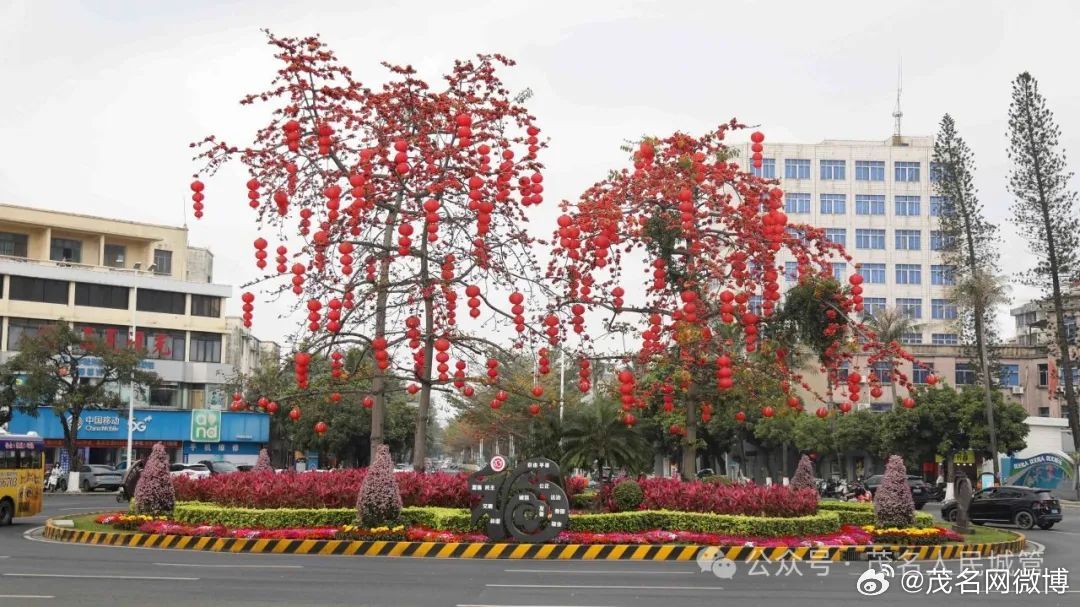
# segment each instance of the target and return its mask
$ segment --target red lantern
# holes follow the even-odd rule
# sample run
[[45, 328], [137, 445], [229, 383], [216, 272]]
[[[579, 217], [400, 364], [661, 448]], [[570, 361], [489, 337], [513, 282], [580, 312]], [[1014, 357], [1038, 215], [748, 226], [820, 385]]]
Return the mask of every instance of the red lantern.
[[927, 384], [931, 386], [935, 385], [938, 381], [938, 378], [934, 375], [932, 374], [928, 376], [926, 380]]
[[829, 412], [827, 408], [825, 407], [820, 407], [816, 410], [816, 414], [818, 417], [823, 419], [828, 416]]
[[735, 415], [735, 420], [740, 423], [742, 423], [746, 421], [746, 416], [745, 412], [741, 411], [738, 411]]
[[534, 416], [538, 415], [541, 411], [540, 405], [534, 403], [528, 407], [529, 413]]
[[537, 385], [532, 388], [532, 392], [533, 396], [538, 397], [542, 396], [544, 391], [542, 386], [538, 385]]
[[909, 409], [915, 407], [915, 401], [911, 397], [907, 397], [903, 399], [902, 404], [903, 407]]
[[328, 429], [328, 425], [322, 421], [320, 421], [315, 424], [314, 429], [317, 434], [321, 435], [325, 433]]
[[290, 410], [289, 414], [289, 418], [293, 421], [298, 421], [301, 415], [301, 410], [297, 407], [295, 407]]
[[266, 405], [266, 409], [268, 413], [272, 415], [277, 413], [279, 409], [279, 405], [275, 402], [271, 401]]
[[765, 406], [762, 411], [763, 416], [769, 418], [773, 417], [775, 412], [773, 407], [769, 406]]
[[373, 397], [369, 395], [364, 397], [362, 404], [364, 408], [369, 409], [373, 408], [375, 401]]
[[844, 402], [839, 405], [839, 407], [840, 411], [846, 414], [846, 413], [850, 412], [852, 408], [852, 404], [849, 402]]

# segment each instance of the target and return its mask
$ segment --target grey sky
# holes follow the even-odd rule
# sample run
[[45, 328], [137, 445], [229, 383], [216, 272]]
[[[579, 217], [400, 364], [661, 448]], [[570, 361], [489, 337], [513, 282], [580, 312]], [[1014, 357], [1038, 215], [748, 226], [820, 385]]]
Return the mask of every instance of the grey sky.
[[[256, 235], [239, 172], [224, 173], [207, 184], [207, 218], [191, 219], [187, 185], [193, 168], [187, 143], [211, 131], [242, 144], [266, 113], [238, 107], [240, 94], [263, 89], [275, 68], [259, 28], [297, 35], [319, 32], [364, 83], [377, 84], [385, 75], [378, 62], [412, 63], [429, 82], [436, 82], [454, 57], [501, 51], [519, 62], [505, 77], [511, 89], [533, 88], [530, 106], [552, 144], [546, 155], [545, 205], [532, 216], [546, 235], [554, 224], [556, 200], [572, 197], [625, 159], [618, 147], [624, 139], [679, 130], [698, 133], [732, 117], [761, 125], [771, 141], [816, 142], [826, 138], [883, 139], [891, 133], [897, 58], [903, 55], [905, 134], [932, 135], [943, 112], [951, 112], [976, 155], [980, 193], [992, 219], [1003, 223], [1005, 270], [1016, 271], [1031, 262], [1007, 218], [1005, 120], [1012, 78], [1023, 69], [1034, 73], [1057, 116], [1066, 150], [1080, 150], [1080, 86], [1070, 65], [1080, 49], [1075, 29], [1080, 9], [1071, 2], [719, 2], [317, 2], [50, 2], [0, 1], [0, 198], [2, 202], [172, 224], [188, 221], [192, 244], [211, 247], [217, 258], [215, 282], [239, 284], [255, 276], [251, 243]], [[255, 311], [259, 336], [278, 339], [296, 323], [271, 318], [279, 306], [260, 304]], [[1017, 287], [1014, 299], [1025, 300], [1031, 292]], [[240, 301], [233, 299], [229, 313], [238, 313]]]

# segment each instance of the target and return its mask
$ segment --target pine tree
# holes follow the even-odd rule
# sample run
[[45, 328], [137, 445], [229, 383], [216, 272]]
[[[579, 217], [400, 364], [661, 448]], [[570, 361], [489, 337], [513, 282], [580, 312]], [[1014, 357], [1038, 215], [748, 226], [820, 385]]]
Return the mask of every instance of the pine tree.
[[1051, 301], [1056, 328], [1054, 338], [1063, 378], [1067, 414], [1076, 450], [1080, 452], [1080, 423], [1078, 419], [1077, 400], [1072, 371], [1074, 365], [1065, 326], [1064, 291], [1080, 269], [1080, 222], [1076, 214], [1076, 192], [1069, 190], [1068, 183], [1074, 174], [1066, 169], [1065, 153], [1059, 149], [1060, 131], [1038, 88], [1037, 81], [1025, 71], [1013, 83], [1013, 95], [1009, 110], [1009, 157], [1013, 164], [1009, 180], [1009, 189], [1016, 199], [1011, 207], [1018, 230], [1027, 237], [1030, 249], [1037, 257], [1036, 266], [1021, 276], [1024, 283], [1041, 288]]
[[995, 478], [999, 478], [995, 430], [991, 397], [993, 388], [991, 370], [996, 367], [990, 350], [997, 340], [993, 316], [996, 305], [1004, 300], [1004, 292], [996, 277], [999, 270], [998, 235], [997, 226], [987, 221], [973, 181], [974, 165], [973, 154], [958, 133], [953, 118], [948, 113], [942, 118], [934, 146], [933, 160], [938, 176], [933, 186], [943, 200], [938, 222], [942, 237], [942, 257], [951, 268], [955, 285], [951, 296], [958, 308], [958, 318], [966, 349], [971, 353], [984, 387], [987, 422], [991, 449], [995, 454], [993, 461]]

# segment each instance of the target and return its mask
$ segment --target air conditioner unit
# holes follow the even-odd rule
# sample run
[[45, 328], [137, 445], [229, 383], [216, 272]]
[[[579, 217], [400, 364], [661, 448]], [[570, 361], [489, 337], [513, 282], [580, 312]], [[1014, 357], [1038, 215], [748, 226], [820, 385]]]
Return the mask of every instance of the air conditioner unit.
[[1022, 386], [1012, 386], [1011, 389], [1011, 393], [1014, 395], [1023, 395], [1024, 393], [1024, 387]]

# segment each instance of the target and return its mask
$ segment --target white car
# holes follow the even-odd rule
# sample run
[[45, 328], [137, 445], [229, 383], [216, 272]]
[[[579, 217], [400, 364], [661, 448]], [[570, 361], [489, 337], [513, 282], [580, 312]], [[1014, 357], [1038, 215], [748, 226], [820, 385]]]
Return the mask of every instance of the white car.
[[211, 471], [203, 464], [191, 464], [175, 463], [170, 465], [170, 476], [186, 476], [194, 479], [210, 477]]

